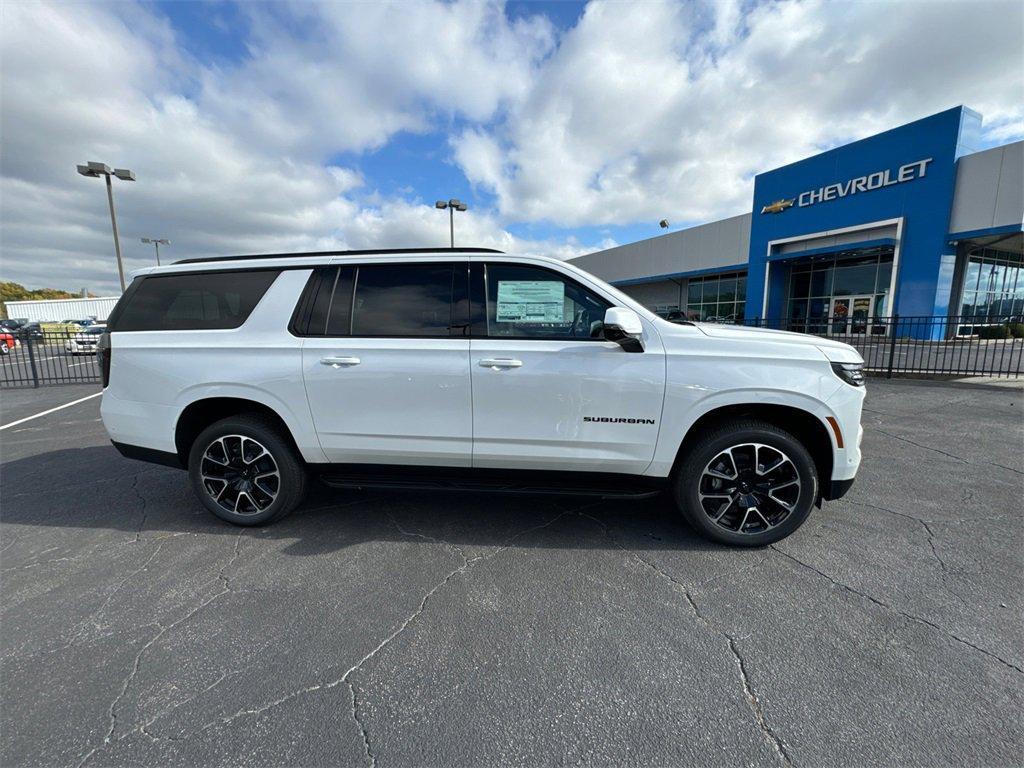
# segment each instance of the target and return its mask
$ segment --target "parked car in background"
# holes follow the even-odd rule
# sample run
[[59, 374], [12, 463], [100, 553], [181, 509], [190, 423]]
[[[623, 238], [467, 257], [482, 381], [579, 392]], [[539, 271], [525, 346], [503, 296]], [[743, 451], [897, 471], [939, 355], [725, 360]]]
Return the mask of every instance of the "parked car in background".
[[564, 261], [477, 249], [437, 249], [405, 252], [354, 252], [200, 259], [141, 270], [115, 307], [99, 346], [103, 424], [124, 456], [186, 468], [201, 504], [214, 514], [237, 525], [261, 525], [281, 517], [299, 505], [311, 474], [338, 488], [377, 486], [571, 493], [634, 499], [666, 490], [687, 520], [706, 537], [732, 545], [763, 546], [792, 534], [822, 500], [840, 498], [852, 484], [860, 462], [863, 359], [849, 344], [812, 336], [736, 326], [668, 323], [612, 286]]
[[94, 326], [85, 329], [70, 336], [65, 343], [64, 347], [67, 352], [73, 355], [84, 354], [95, 354], [99, 339], [105, 331], [105, 327], [98, 326]]
[[25, 340], [42, 341], [44, 336], [43, 331], [39, 322], [28, 322], [18, 328], [17, 332], [20, 339]]
[[90, 320], [74, 319], [63, 320], [59, 323], [44, 323], [44, 332], [54, 330], [64, 333], [72, 332], [76, 332], [90, 326], [94, 322]]

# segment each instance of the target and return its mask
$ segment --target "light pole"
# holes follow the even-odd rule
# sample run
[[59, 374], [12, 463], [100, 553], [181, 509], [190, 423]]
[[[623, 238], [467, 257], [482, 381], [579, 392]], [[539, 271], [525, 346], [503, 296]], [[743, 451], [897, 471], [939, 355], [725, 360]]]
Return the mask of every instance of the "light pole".
[[156, 255], [157, 265], [160, 266], [160, 261], [159, 248], [161, 244], [164, 245], [169, 246], [171, 242], [167, 239], [163, 239], [141, 238], [141, 242], [145, 244], [154, 244], [156, 251]]
[[447, 201], [436, 200], [435, 207], [441, 210], [448, 209], [450, 217], [450, 246], [454, 249], [454, 226], [453, 222], [454, 214], [456, 210], [464, 212], [468, 209], [468, 206], [457, 199], [451, 199]]
[[132, 171], [125, 169], [112, 169], [103, 163], [95, 162], [89, 162], [84, 165], [78, 165], [77, 170], [80, 175], [91, 177], [105, 177], [108, 200], [113, 232], [116, 256], [121, 289], [123, 293], [126, 287], [122, 257], [121, 253], [112, 192], [111, 175], [115, 176], [124, 181], [135, 181], [136, 177]]

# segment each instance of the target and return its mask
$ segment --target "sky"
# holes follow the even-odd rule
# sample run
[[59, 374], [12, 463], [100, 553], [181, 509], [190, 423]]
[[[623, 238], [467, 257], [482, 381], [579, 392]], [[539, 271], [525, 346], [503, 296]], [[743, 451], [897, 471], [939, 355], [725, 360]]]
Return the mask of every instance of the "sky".
[[648, 2], [494, 2], [312, 3], [151, 2], [53, 3], [6, 0], [0, 7], [0, 280], [116, 296], [117, 272], [103, 182], [76, 174], [76, 164], [97, 161], [136, 172], [136, 183], [115, 182], [114, 195], [127, 270], [154, 264], [153, 250], [140, 237], [169, 238], [165, 260], [215, 254], [448, 245], [447, 213], [434, 209], [434, 200], [458, 197], [470, 206], [456, 217], [456, 243], [566, 258], [658, 234], [662, 217], [677, 228], [749, 211], [755, 174], [963, 103], [984, 115], [984, 147], [1024, 138], [1024, 4], [1018, 2], [821, 2], [817, 0]]

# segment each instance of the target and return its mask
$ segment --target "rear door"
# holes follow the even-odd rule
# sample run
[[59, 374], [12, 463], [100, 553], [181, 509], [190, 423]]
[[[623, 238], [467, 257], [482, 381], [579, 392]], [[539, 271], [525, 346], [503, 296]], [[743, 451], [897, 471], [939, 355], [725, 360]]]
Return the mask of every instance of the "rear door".
[[471, 362], [474, 419], [473, 465], [477, 467], [583, 471], [641, 474], [654, 457], [665, 387], [665, 360], [657, 333], [645, 333], [646, 351], [634, 354], [600, 336], [604, 312], [612, 303], [574, 279], [552, 269], [520, 263], [473, 262], [473, 332]]
[[341, 463], [469, 466], [471, 462], [471, 403], [468, 328], [463, 316], [468, 314], [468, 262], [429, 262], [344, 265], [322, 269], [313, 275], [297, 311], [293, 332], [303, 337], [303, 372], [310, 409], [322, 447], [329, 461]]

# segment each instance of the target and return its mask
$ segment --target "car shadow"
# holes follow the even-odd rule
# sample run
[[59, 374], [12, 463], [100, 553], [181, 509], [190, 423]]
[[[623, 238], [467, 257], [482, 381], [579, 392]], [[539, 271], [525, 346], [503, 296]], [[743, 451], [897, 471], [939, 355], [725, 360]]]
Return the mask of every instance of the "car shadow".
[[686, 525], [665, 495], [643, 500], [604, 500], [594, 497], [407, 490], [337, 490], [312, 480], [306, 500], [294, 513], [275, 523], [260, 528], [242, 529], [219, 520], [198, 504], [184, 471], [124, 459], [110, 445], [52, 451], [0, 464], [0, 522], [10, 525], [123, 531], [127, 534], [190, 534], [235, 536], [243, 533], [287, 541], [284, 551], [295, 556], [316, 556], [341, 550], [369, 541], [435, 541], [460, 547], [499, 547], [534, 548], [723, 550], [701, 538]]

